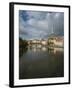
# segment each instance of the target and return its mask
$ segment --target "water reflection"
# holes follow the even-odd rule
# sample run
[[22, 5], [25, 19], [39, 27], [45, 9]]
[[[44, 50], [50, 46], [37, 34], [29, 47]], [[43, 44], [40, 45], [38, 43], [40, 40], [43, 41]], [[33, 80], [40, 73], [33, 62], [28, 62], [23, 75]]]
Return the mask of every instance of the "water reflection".
[[63, 52], [64, 49], [63, 48], [53, 47], [42, 46], [38, 45], [40, 46], [34, 45], [33, 46], [29, 46], [28, 49], [34, 52], [36, 52], [41, 51], [39, 52], [43, 51], [41, 52], [48, 51], [49, 53], [53, 53], [56, 54], [58, 52]]
[[20, 57], [25, 53], [27, 52], [28, 48], [27, 47], [25, 48], [21, 47], [20, 49], [19, 47], [19, 57]]
[[50, 47], [37, 45], [31, 45], [33, 46], [28, 46], [28, 48], [21, 50], [23, 49], [20, 49], [20, 53], [21, 55], [19, 61], [19, 79], [23, 79], [38, 78], [53, 77], [63, 77], [64, 75], [64, 52], [63, 48]]
[[48, 52], [50, 53], [54, 53], [55, 54], [59, 52], [63, 52], [65, 50], [63, 48], [59, 48], [53, 47], [48, 47]]

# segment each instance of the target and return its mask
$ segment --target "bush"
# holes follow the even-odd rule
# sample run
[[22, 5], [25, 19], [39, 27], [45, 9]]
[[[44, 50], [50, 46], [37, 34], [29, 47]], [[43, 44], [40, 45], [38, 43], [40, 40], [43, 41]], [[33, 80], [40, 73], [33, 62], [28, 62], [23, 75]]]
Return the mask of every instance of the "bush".
[[21, 40], [23, 39], [19, 38], [19, 47], [22, 48], [27, 48], [28, 44], [29, 43], [25, 40]]

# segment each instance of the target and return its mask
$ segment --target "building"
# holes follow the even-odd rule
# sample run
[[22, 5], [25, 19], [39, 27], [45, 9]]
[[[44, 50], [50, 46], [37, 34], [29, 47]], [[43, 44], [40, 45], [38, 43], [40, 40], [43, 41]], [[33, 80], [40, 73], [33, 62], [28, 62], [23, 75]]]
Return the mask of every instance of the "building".
[[29, 40], [28, 43], [30, 45], [34, 44], [43, 45], [47, 45], [48, 44], [47, 40], [42, 39], [40, 40], [35, 39], [33, 40]]
[[58, 37], [57, 39], [56, 37], [55, 44], [57, 46], [64, 47], [64, 38], [62, 37]]
[[56, 36], [58, 37], [50, 37], [48, 40], [48, 45], [50, 46], [63, 47], [64, 47], [64, 37]]
[[48, 45], [48, 41], [46, 40], [41, 40], [41, 44], [44, 45]]

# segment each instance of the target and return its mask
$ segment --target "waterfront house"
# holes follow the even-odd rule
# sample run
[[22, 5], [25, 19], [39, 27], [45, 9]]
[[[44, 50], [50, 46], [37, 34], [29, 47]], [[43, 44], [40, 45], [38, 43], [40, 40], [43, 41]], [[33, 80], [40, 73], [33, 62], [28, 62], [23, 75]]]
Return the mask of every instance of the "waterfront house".
[[47, 40], [42, 39], [40, 40], [35, 39], [33, 40], [29, 40], [28, 42], [29, 46], [31, 44], [38, 44], [43, 45], [47, 45]]
[[46, 40], [41, 40], [41, 44], [44, 45], [48, 45], [48, 41]]
[[50, 46], [63, 47], [64, 47], [64, 37], [56, 36], [58, 37], [49, 37], [48, 40], [48, 45]]

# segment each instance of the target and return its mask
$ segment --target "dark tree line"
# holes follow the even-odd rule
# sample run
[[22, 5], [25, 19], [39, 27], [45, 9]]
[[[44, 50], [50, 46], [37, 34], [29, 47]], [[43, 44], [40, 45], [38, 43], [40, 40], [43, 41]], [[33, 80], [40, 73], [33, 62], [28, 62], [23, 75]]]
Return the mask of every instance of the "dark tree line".
[[28, 42], [25, 40], [21, 40], [23, 39], [19, 38], [19, 47], [22, 48], [27, 48], [28, 46]]
[[27, 52], [28, 48], [28, 42], [25, 40], [21, 40], [23, 39], [19, 38], [19, 56], [20, 58], [23, 54], [23, 53]]

